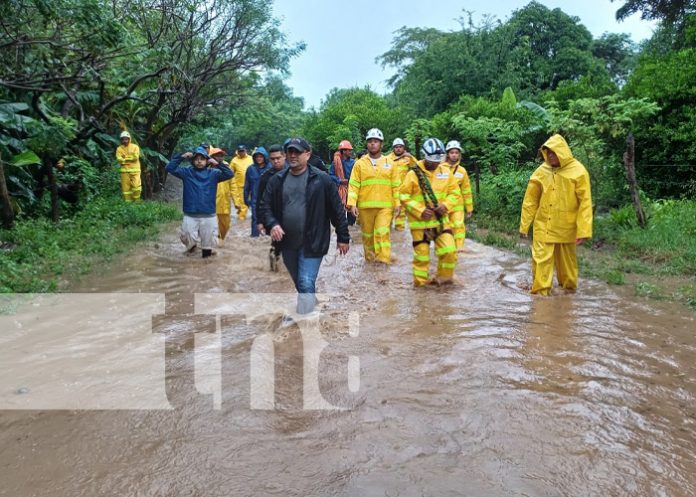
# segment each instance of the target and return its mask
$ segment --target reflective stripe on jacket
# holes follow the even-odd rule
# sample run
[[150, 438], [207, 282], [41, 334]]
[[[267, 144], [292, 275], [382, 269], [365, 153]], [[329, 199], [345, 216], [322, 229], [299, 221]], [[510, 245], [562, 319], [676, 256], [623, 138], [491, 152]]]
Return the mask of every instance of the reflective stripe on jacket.
[[347, 206], [356, 206], [360, 208], [394, 208], [399, 203], [399, 187], [401, 182], [397, 168], [383, 156], [377, 159], [374, 167], [369, 156], [365, 155], [355, 163], [350, 177]]

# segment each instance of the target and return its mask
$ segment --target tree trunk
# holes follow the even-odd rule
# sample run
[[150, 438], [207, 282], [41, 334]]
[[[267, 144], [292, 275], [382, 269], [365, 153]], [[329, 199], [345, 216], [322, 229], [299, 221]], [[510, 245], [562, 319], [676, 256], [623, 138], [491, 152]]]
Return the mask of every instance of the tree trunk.
[[2, 158], [0, 153], [0, 200], [2, 203], [2, 209], [0, 213], [2, 218], [2, 223], [5, 228], [10, 229], [13, 227], [14, 223], [14, 211], [13, 211], [5, 179], [4, 167], [2, 162]]
[[475, 183], [477, 198], [480, 194], [480, 167], [478, 162], [475, 162]]
[[646, 219], [640, 200], [635, 171], [635, 140], [633, 135], [629, 134], [627, 141], [627, 146], [624, 155], [624, 163], [629, 189], [636, 214], [638, 223], [641, 228], [645, 228], [646, 224]]
[[60, 218], [60, 203], [57, 190], [57, 186], [53, 160], [49, 160], [48, 176], [50, 188], [51, 204], [51, 217], [53, 223], [58, 223]]

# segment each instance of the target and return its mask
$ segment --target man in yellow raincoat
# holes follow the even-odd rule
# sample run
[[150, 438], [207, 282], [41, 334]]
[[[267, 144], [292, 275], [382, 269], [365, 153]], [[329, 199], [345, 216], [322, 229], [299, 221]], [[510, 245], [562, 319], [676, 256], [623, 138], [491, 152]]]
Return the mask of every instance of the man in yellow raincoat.
[[408, 172], [404, 181], [400, 188], [400, 200], [406, 210], [413, 241], [413, 278], [415, 286], [422, 286], [431, 282], [429, 278], [430, 256], [430, 242], [435, 241], [435, 253], [438, 259], [437, 277], [433, 282], [440, 284], [452, 283], [457, 260], [457, 251], [452, 230], [452, 224], [448, 215], [461, 201], [458, 184], [448, 165], [444, 163], [445, 153], [444, 146], [441, 141], [435, 138], [430, 138], [423, 143], [424, 160], [418, 161], [416, 166]]
[[[218, 245], [222, 245], [231, 224], [230, 218], [231, 204], [232, 199], [231, 192], [231, 182], [235, 179], [229, 179], [218, 183], [216, 193], [216, 210], [218, 229]], [[212, 147], [209, 151], [210, 158], [209, 163], [211, 167], [216, 167], [221, 163], [229, 167], [229, 165], [224, 161], [225, 151], [222, 149]]]
[[120, 144], [115, 151], [116, 159], [120, 166], [121, 184], [121, 188], [125, 202], [139, 202], [141, 199], [141, 166], [139, 161], [140, 151], [139, 146], [131, 142], [131, 136], [128, 131], [123, 131], [120, 135]]
[[354, 165], [350, 176], [348, 196], [346, 205], [353, 215], [357, 217], [362, 233], [364, 252], [366, 260], [381, 262], [387, 264], [391, 264], [391, 248], [390, 233], [392, 218], [395, 214], [397, 217], [401, 209], [399, 203], [399, 191], [400, 181], [397, 168], [387, 160], [381, 151], [384, 138], [380, 129], [372, 128], [366, 134], [368, 153], [361, 157]]
[[531, 290], [533, 294], [550, 295], [553, 281], [553, 273], [555, 265], [559, 285], [568, 291], [577, 289], [578, 271], [576, 256], [576, 247], [592, 236], [592, 204], [589, 174], [583, 165], [573, 157], [567, 142], [561, 135], [555, 134], [546, 141], [540, 149], [545, 162], [535, 170], [529, 181], [522, 206], [520, 226], [519, 230], [522, 237], [527, 239], [529, 227], [533, 222], [532, 265], [533, 282]]
[[239, 220], [245, 220], [246, 218], [248, 209], [244, 201], [243, 195], [246, 175], [246, 171], [253, 162], [252, 157], [247, 152], [246, 145], [238, 145], [236, 155], [231, 161], [230, 166], [234, 174], [234, 178], [232, 179], [230, 184], [232, 197], [236, 208]]
[[453, 226], [453, 232], [457, 249], [462, 249], [464, 244], [466, 233], [465, 218], [470, 219], [473, 215], [473, 201], [471, 187], [469, 177], [467, 171], [461, 164], [461, 146], [458, 141], [452, 140], [446, 144], [446, 163], [450, 168], [459, 186], [461, 197], [461, 202], [453, 210], [450, 215], [450, 220]]
[[[416, 160], [410, 153], [406, 151], [405, 144], [401, 138], [396, 138], [392, 144], [392, 152], [387, 156], [387, 160], [397, 168], [400, 182], [404, 181], [406, 175], [411, 167], [415, 166]], [[402, 210], [400, 214], [394, 218], [395, 231], [401, 231], [405, 230], [406, 214], [405, 210]]]

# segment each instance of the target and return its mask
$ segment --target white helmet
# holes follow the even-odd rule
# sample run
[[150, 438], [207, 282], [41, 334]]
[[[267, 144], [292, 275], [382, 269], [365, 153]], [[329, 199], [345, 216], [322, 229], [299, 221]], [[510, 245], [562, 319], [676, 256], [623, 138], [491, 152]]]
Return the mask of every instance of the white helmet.
[[120, 135], [120, 138], [131, 138], [131, 136], [128, 131], [122, 131]]
[[424, 155], [425, 160], [431, 162], [435, 162], [440, 163], [444, 161], [445, 157], [445, 148], [443, 144], [439, 139], [435, 138], [428, 138], [423, 144], [421, 149]]
[[384, 138], [383, 134], [381, 130], [377, 128], [373, 128], [368, 131], [366, 136], [366, 140], [373, 139], [377, 139], [383, 142]]
[[458, 149], [461, 153], [461, 146], [459, 141], [456, 140], [452, 140], [447, 143], [446, 148], [446, 152], [450, 152], [448, 151], [452, 149]]
[[400, 138], [397, 138], [393, 141], [392, 146], [392, 147], [399, 146], [397, 145], [405, 146], [405, 145], [404, 141]]

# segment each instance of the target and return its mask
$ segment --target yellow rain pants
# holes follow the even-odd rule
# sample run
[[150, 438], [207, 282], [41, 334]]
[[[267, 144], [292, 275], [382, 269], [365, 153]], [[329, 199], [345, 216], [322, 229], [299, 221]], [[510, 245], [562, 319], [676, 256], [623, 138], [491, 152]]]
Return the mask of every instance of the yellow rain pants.
[[218, 235], [220, 240], [224, 240], [229, 230], [231, 222], [230, 215], [230, 205], [231, 201], [230, 186], [233, 180], [232, 179], [221, 182], [219, 182], [217, 186], [216, 199], [216, 210], [218, 225]]
[[[437, 278], [440, 283], [451, 281], [453, 277], [457, 261], [457, 251], [454, 238], [451, 232], [446, 231], [440, 234], [435, 240], [435, 254], [438, 260]], [[415, 286], [423, 286], [430, 282], [429, 276], [430, 258], [430, 243], [424, 240], [425, 230], [411, 230], [414, 245], [413, 268], [413, 277]]]
[[142, 188], [141, 183], [141, 166], [139, 160], [140, 150], [138, 145], [130, 143], [127, 145], [119, 145], [116, 150], [116, 159], [120, 166], [121, 186], [123, 197], [126, 202], [140, 201]]
[[393, 208], [361, 208], [358, 213], [358, 221], [361, 227], [365, 259], [369, 261], [377, 261], [389, 264], [391, 263], [391, 252], [390, 229], [393, 212]]
[[237, 153], [231, 161], [230, 166], [235, 176], [231, 180], [233, 185], [231, 189], [231, 195], [238, 214], [239, 220], [245, 220], [247, 215], [248, 209], [243, 198], [244, 187], [247, 169], [253, 162], [252, 156], [248, 154], [243, 158]]
[[576, 256], [576, 243], [545, 243], [534, 239], [532, 245], [532, 267], [533, 281], [531, 293], [549, 296], [553, 285], [553, 274], [555, 266], [558, 284], [565, 289], [572, 290], [577, 289], [578, 275], [578, 270]]
[[141, 199], [141, 193], [142, 189], [141, 182], [141, 174], [139, 170], [138, 172], [120, 172], [121, 180], [121, 186], [123, 197], [126, 202], [139, 202]]

